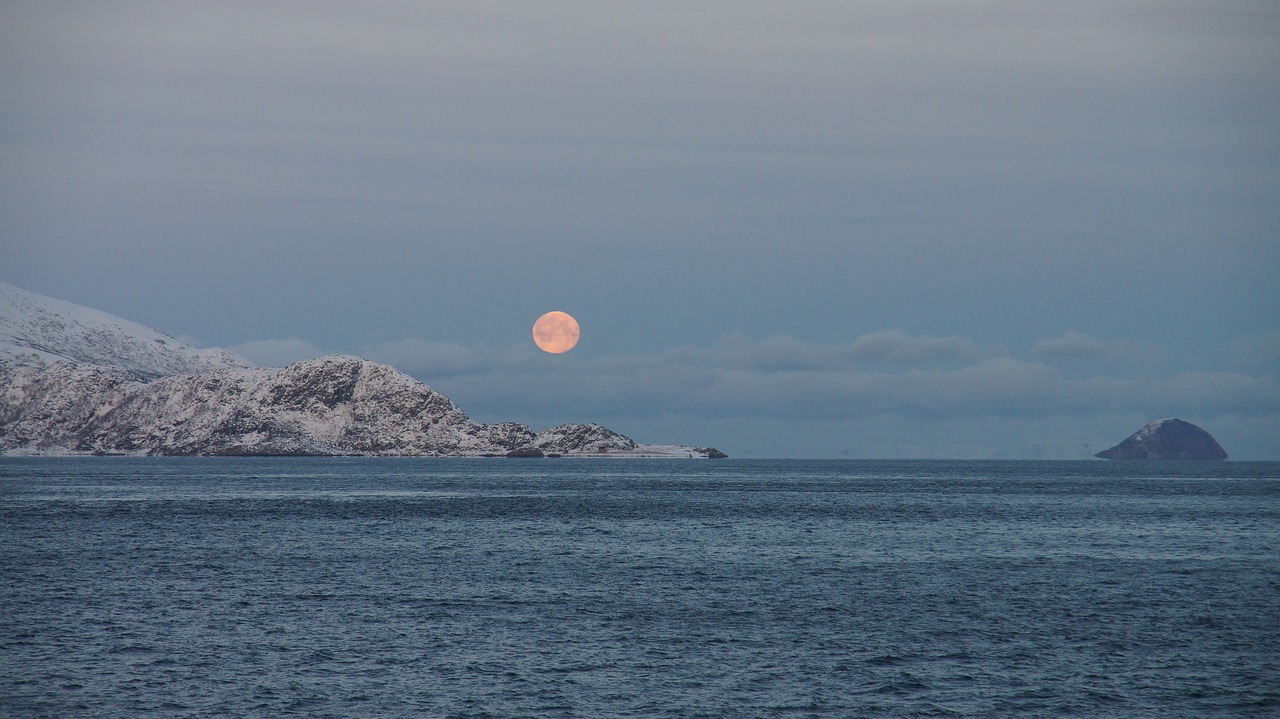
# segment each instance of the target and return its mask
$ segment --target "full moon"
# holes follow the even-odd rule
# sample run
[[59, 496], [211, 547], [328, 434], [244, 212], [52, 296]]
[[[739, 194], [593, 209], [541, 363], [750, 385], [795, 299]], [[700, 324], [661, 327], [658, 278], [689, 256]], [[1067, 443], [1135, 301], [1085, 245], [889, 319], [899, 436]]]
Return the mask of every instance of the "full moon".
[[571, 350], [578, 342], [580, 334], [580, 329], [576, 320], [567, 313], [559, 311], [551, 311], [538, 318], [533, 327], [532, 334], [535, 342], [539, 348], [549, 353], [558, 354]]

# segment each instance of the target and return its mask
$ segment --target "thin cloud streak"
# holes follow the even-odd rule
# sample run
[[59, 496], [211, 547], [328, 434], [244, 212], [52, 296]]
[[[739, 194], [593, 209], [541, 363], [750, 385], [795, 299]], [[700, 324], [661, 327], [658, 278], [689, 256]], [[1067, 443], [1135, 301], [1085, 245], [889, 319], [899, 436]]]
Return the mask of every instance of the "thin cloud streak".
[[1122, 341], [1102, 341], [1084, 333], [1068, 331], [1057, 337], [1038, 340], [1032, 347], [1032, 354], [1037, 357], [1048, 358], [1101, 358], [1121, 356], [1132, 352], [1133, 349], [1129, 343]]

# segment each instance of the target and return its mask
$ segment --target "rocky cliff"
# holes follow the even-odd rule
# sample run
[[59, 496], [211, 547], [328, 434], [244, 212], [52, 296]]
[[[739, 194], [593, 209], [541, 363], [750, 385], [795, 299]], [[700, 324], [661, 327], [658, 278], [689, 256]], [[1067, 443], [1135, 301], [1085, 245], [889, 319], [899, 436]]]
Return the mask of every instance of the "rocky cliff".
[[593, 425], [566, 425], [538, 433], [516, 422], [490, 425], [475, 423], [442, 394], [391, 367], [353, 357], [333, 356], [298, 363], [282, 369], [227, 369], [204, 373], [163, 377], [148, 383], [138, 382], [112, 368], [56, 363], [45, 368], [0, 366], [0, 447], [9, 452], [65, 454], [69, 453], [185, 455], [373, 455], [474, 456], [503, 453], [531, 445], [547, 453], [595, 452], [599, 446], [635, 447], [633, 440]]
[[1116, 446], [1094, 455], [1099, 458], [1117, 460], [1225, 460], [1228, 456], [1226, 452], [1207, 431], [1189, 422], [1174, 418], [1155, 421], [1146, 425]]

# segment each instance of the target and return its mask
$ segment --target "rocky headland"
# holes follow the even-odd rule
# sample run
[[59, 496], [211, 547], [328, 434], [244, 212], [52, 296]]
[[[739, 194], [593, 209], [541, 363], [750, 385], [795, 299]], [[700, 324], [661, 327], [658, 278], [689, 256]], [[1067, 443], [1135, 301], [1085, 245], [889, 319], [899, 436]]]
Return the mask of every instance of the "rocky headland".
[[197, 350], [155, 331], [111, 315], [0, 284], [0, 454], [193, 455], [532, 456], [630, 456], [723, 457], [713, 448], [644, 445], [596, 424], [564, 424], [538, 433], [520, 423], [475, 423], [447, 397], [393, 367], [350, 356], [328, 356], [279, 368], [260, 368], [224, 350]]

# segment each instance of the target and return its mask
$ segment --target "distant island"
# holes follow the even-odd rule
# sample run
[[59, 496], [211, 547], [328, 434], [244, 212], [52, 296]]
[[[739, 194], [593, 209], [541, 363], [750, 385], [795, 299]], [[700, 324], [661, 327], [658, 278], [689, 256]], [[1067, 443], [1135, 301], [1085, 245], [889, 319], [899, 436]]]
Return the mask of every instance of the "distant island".
[[350, 356], [329, 356], [277, 368], [261, 368], [223, 349], [194, 349], [174, 338], [116, 316], [0, 283], [0, 446], [0, 455], [207, 455], [262, 456], [615, 457], [724, 458], [715, 448], [678, 445], [644, 445], [595, 423], [565, 424], [538, 432], [518, 423], [476, 424], [447, 397], [393, 367]]
[[1098, 458], [1114, 460], [1225, 460], [1229, 455], [1208, 432], [1196, 425], [1177, 418], [1170, 418], [1148, 423], [1118, 445], [1096, 454]]

